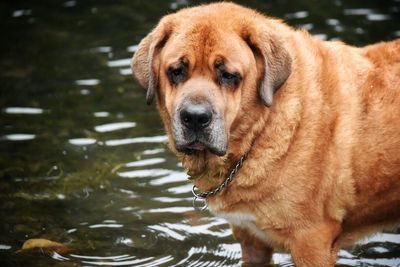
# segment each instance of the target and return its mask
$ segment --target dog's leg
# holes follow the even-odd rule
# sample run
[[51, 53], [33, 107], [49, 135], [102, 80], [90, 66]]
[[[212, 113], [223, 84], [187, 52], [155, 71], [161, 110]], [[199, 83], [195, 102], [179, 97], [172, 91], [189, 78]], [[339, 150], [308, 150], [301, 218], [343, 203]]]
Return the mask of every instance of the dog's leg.
[[234, 238], [239, 241], [241, 246], [243, 267], [246, 266], [268, 266], [271, 262], [272, 257], [273, 249], [252, 235], [248, 233], [248, 231], [244, 229], [236, 227], [237, 226], [232, 226], [233, 234]]
[[330, 267], [334, 266], [339, 248], [338, 244], [335, 241], [340, 231], [340, 223], [321, 223], [323, 224], [316, 225], [311, 228], [307, 229], [298, 230], [294, 233], [293, 240], [291, 240], [290, 245], [292, 258], [296, 266], [297, 267]]

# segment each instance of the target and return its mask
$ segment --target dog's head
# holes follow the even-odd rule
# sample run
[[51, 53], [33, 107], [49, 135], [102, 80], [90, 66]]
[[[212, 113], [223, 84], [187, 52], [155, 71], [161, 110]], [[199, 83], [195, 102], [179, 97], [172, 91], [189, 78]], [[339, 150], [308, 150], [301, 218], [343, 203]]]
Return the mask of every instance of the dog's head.
[[142, 40], [132, 60], [132, 69], [140, 84], [147, 89], [147, 103], [151, 103], [156, 95], [159, 109], [174, 149], [187, 155], [195, 155], [205, 150], [219, 156], [226, 155], [230, 136], [234, 124], [246, 120], [246, 110], [255, 106], [265, 109], [272, 106], [274, 94], [285, 82], [291, 73], [291, 59], [273, 26], [281, 22], [266, 19], [254, 11], [229, 3], [214, 4], [185, 9], [163, 18], [152, 32]]

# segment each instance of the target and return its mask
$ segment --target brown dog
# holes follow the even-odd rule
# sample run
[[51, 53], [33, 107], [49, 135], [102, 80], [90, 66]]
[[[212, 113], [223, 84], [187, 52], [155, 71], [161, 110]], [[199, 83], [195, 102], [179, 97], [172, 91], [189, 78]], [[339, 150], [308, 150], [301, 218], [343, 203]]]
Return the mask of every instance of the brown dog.
[[307, 31], [293, 29], [278, 20], [267, 18], [251, 10], [229, 3], [219, 3], [185, 9], [163, 18], [158, 25], [140, 44], [132, 60], [132, 68], [140, 84], [147, 89], [147, 102], [151, 103], [156, 94], [159, 110], [167, 132], [171, 149], [176, 153], [191, 177], [194, 184], [202, 191], [212, 190], [223, 182], [237, 163], [247, 155], [247, 159], [232, 181], [225, 184], [222, 191], [208, 197], [209, 206], [214, 213], [227, 219], [232, 225], [234, 236], [241, 242], [243, 262], [252, 264], [269, 263], [273, 248], [291, 252], [293, 260], [297, 266], [334, 266], [338, 247], [350, 244], [367, 234], [398, 225], [400, 216], [400, 40], [360, 48], [352, 47], [339, 42], [326, 42], [312, 37]]

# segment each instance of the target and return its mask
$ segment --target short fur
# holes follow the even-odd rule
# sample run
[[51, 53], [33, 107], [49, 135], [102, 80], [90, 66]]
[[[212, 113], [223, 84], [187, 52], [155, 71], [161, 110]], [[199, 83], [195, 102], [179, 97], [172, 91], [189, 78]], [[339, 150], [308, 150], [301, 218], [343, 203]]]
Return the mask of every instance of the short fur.
[[[249, 152], [247, 160], [229, 187], [221, 193], [208, 199], [212, 212], [231, 221], [234, 235], [241, 243], [243, 262], [248, 263], [265, 263], [270, 262], [273, 248], [289, 251], [296, 266], [334, 266], [339, 247], [351, 244], [367, 234], [398, 225], [400, 214], [400, 40], [358, 48], [339, 42], [327, 42], [315, 38], [305, 31], [292, 29], [284, 23], [231, 3], [217, 3], [182, 10], [163, 18], [158, 25], [141, 43], [132, 60], [133, 72], [142, 86], [148, 88], [147, 97], [149, 103], [156, 93], [158, 107], [168, 135], [171, 149], [176, 153], [197, 186], [204, 191], [217, 186], [244, 153]], [[177, 108], [189, 98], [210, 100], [216, 113], [222, 117], [224, 129], [218, 135], [226, 135], [228, 147], [225, 156], [217, 156], [206, 149], [192, 155], [185, 155], [176, 150], [172, 124], [175, 123]], [[216, 80], [213, 65], [216, 58], [222, 58], [234, 69], [242, 74], [243, 79], [237, 88], [223, 88]], [[183, 56], [189, 60], [188, 78], [182, 84], [172, 85], [166, 74], [168, 66]]]

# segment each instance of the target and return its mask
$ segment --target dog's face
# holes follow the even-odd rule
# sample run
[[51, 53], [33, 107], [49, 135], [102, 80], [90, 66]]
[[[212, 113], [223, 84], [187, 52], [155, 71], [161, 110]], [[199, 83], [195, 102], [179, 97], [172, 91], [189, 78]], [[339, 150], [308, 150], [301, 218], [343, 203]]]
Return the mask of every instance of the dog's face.
[[242, 112], [252, 105], [271, 106], [273, 94], [285, 81], [290, 73], [290, 58], [277, 37], [269, 30], [260, 29], [253, 17], [258, 15], [247, 9], [231, 4], [224, 3], [187, 9], [163, 18], [159, 24], [141, 43], [132, 60], [132, 70], [143, 87], [147, 88], [147, 100], [149, 104], [157, 93], [159, 109], [169, 135], [176, 150], [187, 155], [195, 155], [203, 151], [208, 151], [219, 156], [225, 155], [227, 151], [230, 135], [235, 122], [246, 120], [246, 115]]
[[[186, 154], [193, 154], [206, 149], [213, 153], [221, 156], [226, 153], [228, 144], [229, 130], [233, 121], [237, 116], [241, 103], [243, 87], [249, 78], [247, 73], [256, 73], [256, 63], [249, 47], [233, 32], [226, 32], [213, 28], [211, 24], [200, 22], [184, 28], [175, 38], [171, 38], [165, 45], [160, 58], [159, 94], [164, 97], [166, 110], [171, 118], [173, 140], [177, 150]], [[255, 81], [257, 76], [253, 76], [251, 80]]]

